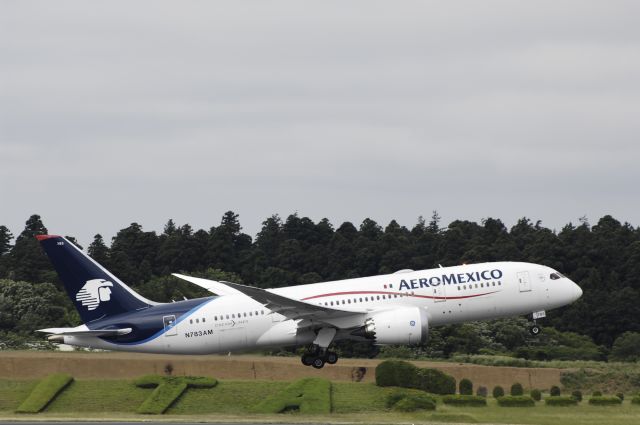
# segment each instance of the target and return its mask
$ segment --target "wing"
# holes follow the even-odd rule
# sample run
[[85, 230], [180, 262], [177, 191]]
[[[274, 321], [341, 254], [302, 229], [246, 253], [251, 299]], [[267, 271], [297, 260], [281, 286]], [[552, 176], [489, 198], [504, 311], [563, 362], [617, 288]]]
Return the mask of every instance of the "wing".
[[181, 279], [188, 281], [209, 291], [218, 295], [237, 295], [242, 293], [236, 290], [229, 286], [224, 283], [212, 280], [194, 277], [173, 273], [172, 275]]
[[293, 299], [271, 292], [271, 291], [230, 282], [221, 282], [175, 274], [174, 276], [184, 279], [209, 290], [219, 295], [233, 295], [242, 294], [262, 304], [273, 312], [278, 313], [289, 319], [296, 320], [300, 320], [305, 319], [310, 321], [319, 322], [336, 323], [334, 319], [337, 319], [350, 316], [358, 316], [366, 312], [360, 312], [348, 311], [321, 306]]
[[265, 289], [256, 288], [252, 286], [241, 285], [237, 283], [226, 282], [223, 284], [255, 300], [272, 311], [281, 314], [287, 318], [296, 320], [301, 319], [305, 319], [319, 321], [326, 321], [329, 319], [362, 314], [361, 312], [347, 311], [318, 305], [296, 300], [277, 294]]

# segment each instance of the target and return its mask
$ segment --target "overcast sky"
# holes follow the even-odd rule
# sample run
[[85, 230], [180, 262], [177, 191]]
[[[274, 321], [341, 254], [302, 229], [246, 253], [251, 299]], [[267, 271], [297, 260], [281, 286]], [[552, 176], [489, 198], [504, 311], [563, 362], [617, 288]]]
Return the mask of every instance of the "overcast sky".
[[159, 232], [168, 218], [203, 229], [218, 224], [225, 210], [238, 212], [245, 231], [255, 236], [265, 218], [275, 213], [329, 218], [335, 225], [370, 217], [384, 225], [394, 218], [407, 227], [438, 209], [445, 224], [455, 219], [501, 218], [509, 227], [524, 215], [556, 230], [586, 214], [593, 223], [605, 213], [640, 226], [640, 1], [470, 1], [466, 2], [354, 1], [270, 1], [188, 2], [130, 1], [86, 2], [0, 0], [0, 221], [18, 235], [30, 213], [41, 214], [50, 232], [77, 236], [86, 247], [96, 232], [109, 238], [133, 221]]

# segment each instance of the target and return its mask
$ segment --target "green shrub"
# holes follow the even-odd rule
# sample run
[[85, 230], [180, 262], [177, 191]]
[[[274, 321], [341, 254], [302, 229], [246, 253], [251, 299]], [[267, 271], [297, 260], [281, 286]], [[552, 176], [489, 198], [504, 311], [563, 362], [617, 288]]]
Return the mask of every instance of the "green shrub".
[[417, 380], [418, 385], [415, 387], [429, 393], [442, 395], [447, 394], [455, 394], [456, 390], [456, 383], [455, 378], [437, 369], [418, 369]]
[[472, 381], [466, 378], [463, 378], [459, 383], [459, 394], [464, 395], [473, 395], [473, 385]]
[[619, 397], [615, 396], [594, 396], [589, 399], [589, 404], [594, 405], [615, 405], [620, 404], [623, 402], [622, 401]]
[[561, 391], [559, 387], [554, 385], [550, 389], [550, 396], [554, 397], [558, 397], [561, 395]]
[[486, 406], [487, 404], [486, 398], [480, 396], [468, 395], [444, 395], [442, 398], [443, 403], [450, 405], [479, 407]]
[[633, 397], [631, 401], [632, 404], [636, 404], [640, 405], [640, 395], [637, 395]]
[[456, 382], [454, 378], [437, 369], [421, 369], [416, 367], [412, 364], [404, 361], [391, 360], [387, 360], [380, 363], [376, 368], [376, 384], [379, 386], [391, 386], [420, 389], [429, 393], [438, 394], [455, 394], [456, 390]]
[[390, 393], [387, 396], [385, 400], [385, 404], [387, 408], [391, 408], [399, 401], [404, 398], [408, 395], [408, 392], [404, 391], [394, 391]]
[[49, 375], [41, 380], [30, 393], [26, 400], [24, 400], [16, 410], [17, 413], [36, 413], [44, 410], [49, 403], [73, 381], [73, 376], [66, 374], [60, 373]]
[[583, 398], [582, 393], [582, 392], [578, 390], [573, 390], [575, 391], [572, 391], [571, 397], [575, 399], [579, 402], [581, 402]]
[[542, 394], [540, 390], [538, 389], [532, 389], [530, 392], [530, 396], [536, 401], [541, 401], [542, 397]]
[[488, 389], [484, 386], [480, 386], [477, 388], [476, 395], [486, 398], [488, 395]]
[[513, 396], [521, 396], [524, 394], [524, 390], [522, 384], [518, 383], [514, 383], [511, 387], [510, 391], [510, 395]]
[[162, 414], [178, 399], [187, 388], [187, 383], [179, 379], [174, 379], [170, 380], [167, 380], [156, 387], [148, 398], [138, 407], [137, 412], [143, 414]]
[[410, 412], [418, 410], [436, 410], [436, 401], [432, 398], [425, 394], [407, 394], [406, 396], [398, 401], [393, 405], [393, 409], [398, 411], [405, 412]]
[[331, 410], [331, 382], [325, 379], [317, 378], [305, 378], [292, 383], [283, 390], [269, 397], [258, 404], [252, 410], [257, 413], [280, 413], [292, 409], [299, 409], [300, 413], [311, 414], [329, 414]]
[[156, 375], [145, 375], [133, 381], [135, 385], [142, 388], [155, 388], [149, 397], [138, 407], [137, 412], [143, 414], [162, 414], [185, 392], [188, 387], [201, 388], [209, 388], [217, 385], [217, 380], [213, 378], [203, 377], [193, 377], [189, 376], [183, 377], [168, 377]]
[[618, 392], [617, 394], [616, 392], [616, 396], [622, 400], [623, 402], [624, 398], [624, 394], [622, 392]]
[[377, 386], [393, 386], [409, 388], [416, 388], [416, 381], [419, 369], [412, 364], [404, 361], [391, 360], [387, 360], [382, 362], [377, 366], [375, 372]]
[[497, 400], [498, 404], [503, 407], [530, 407], [535, 406], [535, 402], [531, 397], [527, 396], [519, 395], [521, 396], [516, 396], [510, 395], [512, 396], [506, 396], [498, 397]]
[[545, 404], [551, 406], [564, 406], [577, 405], [579, 401], [572, 397], [564, 396], [553, 396], [545, 398]]
[[592, 397], [601, 397], [603, 395], [601, 391], [597, 391], [597, 390], [592, 393]]
[[503, 396], [505, 395], [504, 389], [500, 386], [495, 386], [493, 389], [492, 394], [494, 398], [504, 397]]

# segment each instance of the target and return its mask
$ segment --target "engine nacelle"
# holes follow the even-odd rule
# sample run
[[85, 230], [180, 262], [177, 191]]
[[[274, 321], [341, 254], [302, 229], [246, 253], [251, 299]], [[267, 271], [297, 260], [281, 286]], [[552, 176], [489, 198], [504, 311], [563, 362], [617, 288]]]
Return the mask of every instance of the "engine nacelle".
[[373, 340], [376, 344], [385, 345], [397, 344], [402, 345], [416, 345], [426, 342], [428, 337], [428, 318], [425, 310], [417, 307], [403, 307], [370, 314], [362, 327], [351, 334]]

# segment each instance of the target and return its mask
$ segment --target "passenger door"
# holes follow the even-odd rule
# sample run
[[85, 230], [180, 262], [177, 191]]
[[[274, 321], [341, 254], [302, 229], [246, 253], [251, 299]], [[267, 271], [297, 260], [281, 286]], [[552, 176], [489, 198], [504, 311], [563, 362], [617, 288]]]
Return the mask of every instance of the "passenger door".
[[163, 316], [163, 322], [165, 334], [165, 337], [173, 336], [177, 335], [177, 332], [176, 319], [175, 315], [166, 315], [168, 316]]
[[526, 292], [531, 291], [531, 283], [528, 271], [524, 271], [520, 272], [517, 272], [517, 277], [519, 285], [519, 291], [522, 292]]

